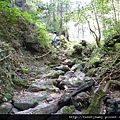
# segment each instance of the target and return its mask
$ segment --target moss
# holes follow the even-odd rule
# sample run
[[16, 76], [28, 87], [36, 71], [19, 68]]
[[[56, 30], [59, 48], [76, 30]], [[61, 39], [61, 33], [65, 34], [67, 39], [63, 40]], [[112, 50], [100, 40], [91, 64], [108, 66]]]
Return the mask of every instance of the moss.
[[98, 91], [94, 94], [93, 94], [92, 98], [91, 103], [87, 110], [85, 110], [85, 113], [88, 114], [100, 114], [101, 102], [101, 101], [105, 94], [103, 91], [103, 90], [99, 89], [100, 90], [96, 90]]
[[62, 111], [63, 109], [63, 114], [73, 114], [71, 113], [75, 112], [75, 107], [73, 106], [67, 106], [63, 107]]
[[88, 70], [90, 71], [87, 72], [87, 75], [94, 76], [96, 72], [98, 69], [96, 68], [92, 68]]

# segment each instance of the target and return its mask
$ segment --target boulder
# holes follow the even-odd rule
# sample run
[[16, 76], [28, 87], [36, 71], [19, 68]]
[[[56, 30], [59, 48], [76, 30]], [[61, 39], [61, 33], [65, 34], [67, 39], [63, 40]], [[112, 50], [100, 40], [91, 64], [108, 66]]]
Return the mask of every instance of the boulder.
[[8, 113], [12, 110], [13, 106], [11, 103], [6, 102], [4, 103], [0, 106], [0, 114], [10, 114]]
[[37, 104], [38, 106], [38, 102], [43, 100], [46, 99], [47, 94], [46, 91], [42, 91], [42, 92], [33, 93], [29, 92], [20, 93], [15, 95], [13, 99], [13, 105], [20, 110], [24, 110], [35, 107]]

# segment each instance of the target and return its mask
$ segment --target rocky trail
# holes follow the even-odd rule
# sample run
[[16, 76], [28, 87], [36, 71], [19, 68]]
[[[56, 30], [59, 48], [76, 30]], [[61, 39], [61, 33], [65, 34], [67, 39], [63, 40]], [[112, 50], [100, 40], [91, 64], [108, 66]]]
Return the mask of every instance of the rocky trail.
[[[17, 90], [14, 92], [14, 96], [12, 100], [1, 105], [1, 108], [3, 112], [8, 114], [8, 113], [13, 115], [16, 114], [54, 114], [99, 114], [105, 114], [109, 111], [115, 112], [114, 111], [114, 107], [115, 109], [114, 103], [116, 103], [116, 101], [119, 101], [120, 93], [116, 86], [113, 90], [113, 87], [117, 85], [119, 87], [120, 83], [116, 81], [111, 80], [108, 84], [105, 84], [104, 81], [99, 82], [97, 81], [97, 77], [93, 76], [92, 77], [87, 75], [84, 71], [84, 70], [86, 63], [85, 59], [76, 58], [72, 58], [67, 56], [65, 50], [62, 51], [56, 50], [54, 51], [48, 55], [44, 56], [40, 62], [39, 60], [39, 66], [38, 64], [36, 68], [34, 65], [29, 67], [30, 71], [29, 70], [31, 77], [30, 84], [26, 88]], [[112, 108], [111, 110], [105, 109], [109, 106], [106, 105], [112, 105], [108, 108]], [[52, 56], [52, 58], [50, 61], [50, 56]], [[114, 98], [116, 99], [110, 99], [112, 98], [110, 97]], [[118, 63], [118, 67], [119, 69], [119, 65]], [[109, 85], [114, 84], [111, 86]], [[116, 112], [119, 113], [119, 111]], [[109, 92], [108, 90], [109, 87]]]

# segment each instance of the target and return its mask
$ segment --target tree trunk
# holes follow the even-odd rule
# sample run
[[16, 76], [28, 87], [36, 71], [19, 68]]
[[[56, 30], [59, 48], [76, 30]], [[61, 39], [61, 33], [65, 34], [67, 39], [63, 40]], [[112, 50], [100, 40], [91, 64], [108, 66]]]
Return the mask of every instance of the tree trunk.
[[62, 18], [62, 3], [60, 3], [60, 28], [59, 35], [61, 35], [62, 31], [62, 25], [63, 27]]
[[116, 29], [117, 33], [119, 33], [119, 29], [117, 17], [116, 11], [114, 3], [114, 0], [112, 0], [112, 5], [114, 14], [114, 18]]
[[100, 47], [100, 43], [99, 38], [95, 32], [95, 31], [92, 30], [89, 22], [86, 16], [84, 16], [88, 24], [89, 29], [96, 41], [97, 46]]
[[101, 37], [101, 33], [99, 24], [97, 16], [97, 13], [94, 5], [93, 2], [91, 3], [93, 10], [94, 14], [97, 25], [98, 30], [98, 34], [99, 34], [97, 38], [96, 36], [96, 42], [98, 47], [102, 46], [100, 44]]
[[22, 12], [26, 11], [26, 7], [25, 6], [26, 0], [22, 0]]

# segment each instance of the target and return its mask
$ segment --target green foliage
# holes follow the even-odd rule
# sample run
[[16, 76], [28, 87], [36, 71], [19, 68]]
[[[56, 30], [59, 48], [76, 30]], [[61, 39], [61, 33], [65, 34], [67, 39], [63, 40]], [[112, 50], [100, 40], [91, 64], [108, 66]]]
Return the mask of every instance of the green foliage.
[[47, 44], [48, 46], [48, 39], [47, 32], [44, 25], [40, 24], [40, 26], [39, 24], [36, 30], [37, 34], [38, 34], [37, 38], [41, 44], [42, 47], [46, 46]]
[[25, 72], [23, 71], [28, 71], [28, 69], [26, 67], [22, 66], [21, 67], [22, 71]]
[[115, 46], [115, 47], [120, 49], [120, 43], [116, 43]]
[[32, 19], [31, 14], [30, 14], [26, 11], [21, 13], [22, 17], [31, 22], [34, 20]]

